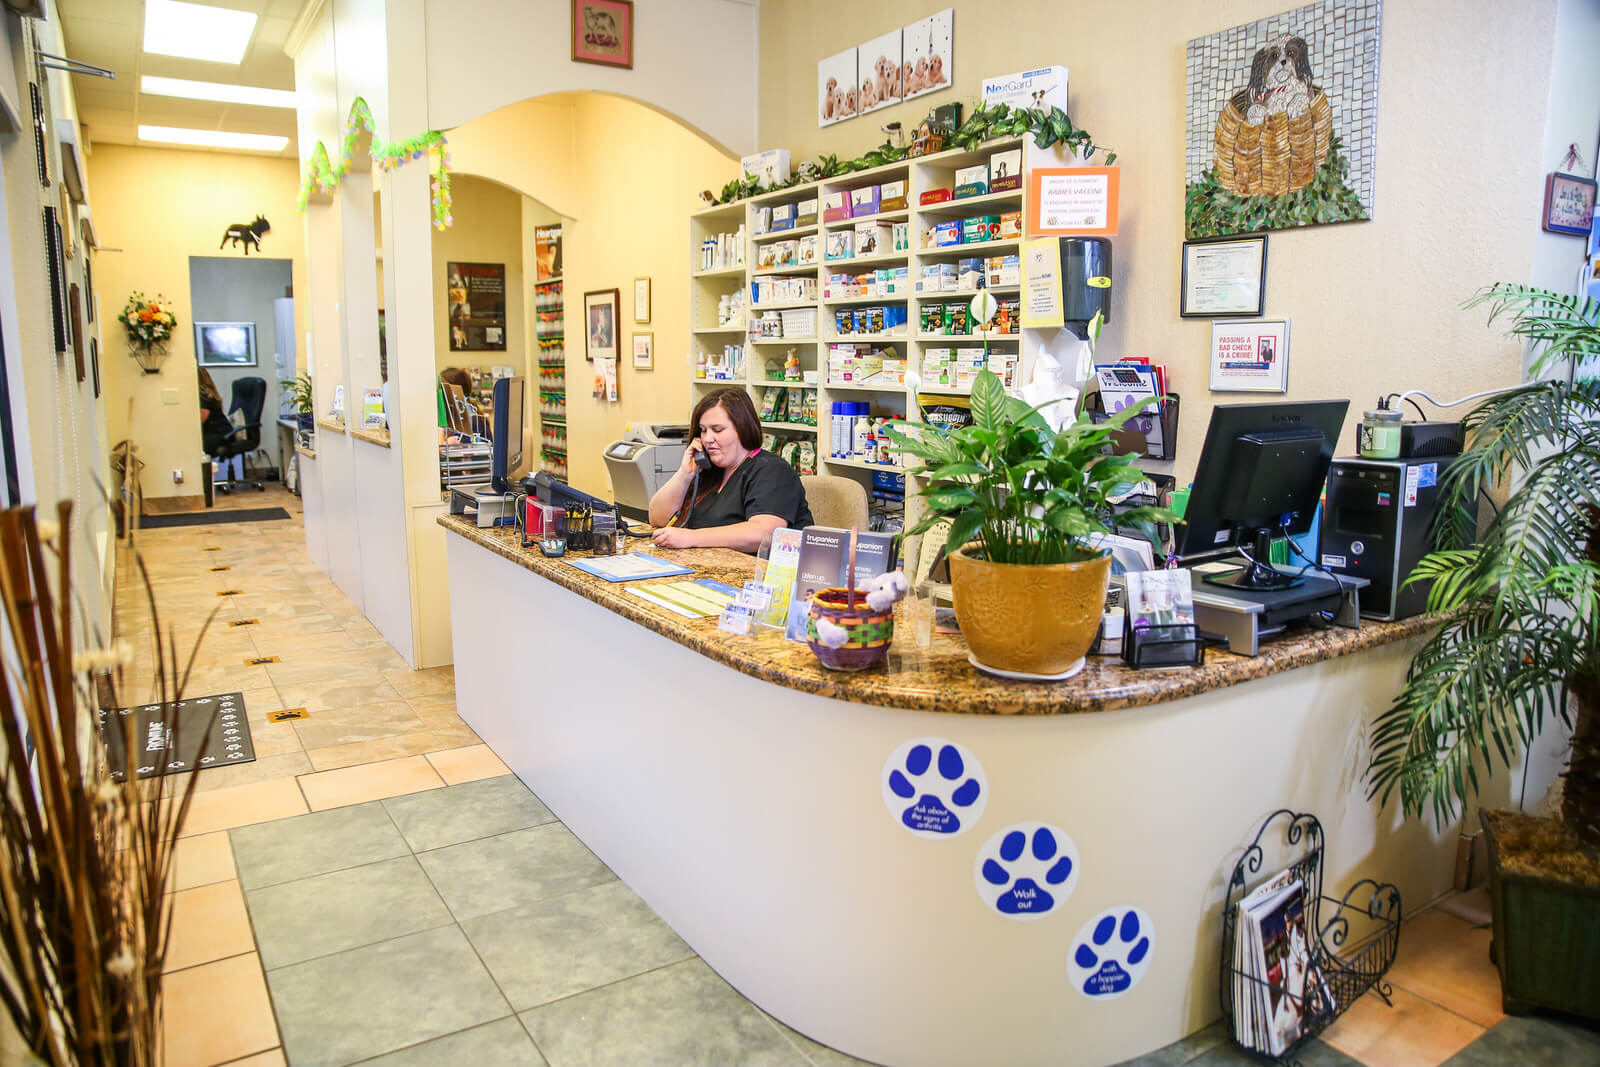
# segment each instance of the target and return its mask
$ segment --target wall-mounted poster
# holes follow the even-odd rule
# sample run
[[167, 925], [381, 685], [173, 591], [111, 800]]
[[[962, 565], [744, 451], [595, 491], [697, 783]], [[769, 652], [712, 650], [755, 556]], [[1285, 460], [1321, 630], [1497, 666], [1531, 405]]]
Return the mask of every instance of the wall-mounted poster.
[[535, 227], [536, 280], [542, 282], [561, 277], [563, 268], [562, 263], [562, 227], [559, 225]]
[[904, 27], [902, 45], [902, 79], [905, 99], [947, 88], [953, 82], [953, 8], [949, 8]]
[[819, 126], [826, 126], [857, 115], [857, 48], [851, 48], [818, 62]]
[[859, 46], [857, 52], [859, 93], [858, 98], [859, 112], [864, 113], [899, 103], [903, 96], [903, 77], [901, 65], [902, 43], [902, 30], [896, 29]]
[[447, 266], [448, 317], [450, 336], [449, 351], [504, 351], [506, 347], [505, 334], [506, 313], [505, 264], [450, 262]]
[[1186, 228], [1189, 239], [1372, 218], [1375, 171], [1381, 0], [1324, 0], [1187, 42]]

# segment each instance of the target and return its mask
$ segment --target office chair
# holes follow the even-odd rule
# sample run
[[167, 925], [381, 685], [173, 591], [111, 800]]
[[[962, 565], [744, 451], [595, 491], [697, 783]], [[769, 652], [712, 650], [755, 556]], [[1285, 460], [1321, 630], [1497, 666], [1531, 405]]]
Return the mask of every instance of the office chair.
[[[215, 488], [224, 493], [241, 484], [252, 485], [259, 491], [265, 491], [260, 480], [244, 478], [244, 459], [252, 454], [265, 451], [261, 449], [261, 419], [266, 393], [266, 381], [262, 378], [253, 376], [236, 379], [232, 384], [229, 417], [240, 412], [244, 421], [229, 433], [215, 450], [207, 453], [215, 459], [224, 461], [225, 469], [231, 468], [237, 456], [238, 476], [216, 484]], [[277, 474], [268, 457], [268, 469]]]
[[814, 522], [818, 525], [846, 529], [853, 527], [865, 530], [869, 527], [869, 500], [864, 487], [852, 478], [842, 476], [806, 475], [800, 479]]

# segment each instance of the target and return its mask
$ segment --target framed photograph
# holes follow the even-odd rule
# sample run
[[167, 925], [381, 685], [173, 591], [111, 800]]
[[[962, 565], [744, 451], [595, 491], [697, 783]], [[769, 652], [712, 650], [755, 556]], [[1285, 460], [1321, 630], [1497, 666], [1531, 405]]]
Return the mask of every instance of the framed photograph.
[[195, 322], [194, 326], [195, 334], [195, 352], [198, 365], [204, 367], [253, 367], [258, 365], [256, 342], [256, 324], [252, 322]]
[[70, 342], [74, 357], [76, 380], [81, 384], [87, 377], [84, 344], [84, 337], [80, 289], [76, 283], [71, 283], [69, 289]]
[[653, 370], [653, 332], [635, 332], [632, 337], [633, 355], [633, 368], [641, 370]]
[[618, 352], [618, 335], [617, 331], [620, 294], [618, 289], [591, 291], [584, 293], [585, 359], [592, 361], [598, 359], [616, 359]]
[[65, 258], [63, 251], [61, 230], [54, 206], [46, 206], [43, 210], [43, 233], [51, 293], [52, 327], [55, 353], [63, 354], [69, 350], [70, 336]]
[[902, 29], [897, 28], [858, 46], [857, 54], [859, 90], [858, 95], [858, 112], [862, 114], [899, 103], [903, 100], [904, 77], [902, 66]]
[[855, 116], [858, 112], [856, 79], [857, 73], [858, 49], [851, 48], [818, 62], [818, 75], [819, 126], [827, 126]]
[[1285, 393], [1287, 389], [1287, 365], [1289, 350], [1289, 320], [1219, 321], [1213, 321], [1209, 386], [1212, 391]]
[[632, 0], [572, 0], [572, 61], [632, 69], [633, 65], [634, 32]]
[[649, 323], [651, 315], [651, 281], [649, 277], [637, 277], [634, 281], [634, 296], [633, 319], [634, 323]]
[[1258, 316], [1264, 314], [1264, 298], [1267, 239], [1264, 234], [1249, 237], [1184, 242], [1180, 299], [1180, 315], [1185, 317]]
[[101, 388], [97, 338], [90, 336], [89, 344], [90, 363], [94, 393], [94, 397], [98, 399], [101, 394]]
[[1588, 237], [1590, 233], [1596, 199], [1596, 181], [1574, 175], [1553, 172], [1547, 176], [1543, 212], [1543, 228], [1547, 231]]
[[447, 265], [447, 302], [451, 351], [506, 351], [506, 296], [505, 265], [500, 263], [481, 263], [449, 261]]

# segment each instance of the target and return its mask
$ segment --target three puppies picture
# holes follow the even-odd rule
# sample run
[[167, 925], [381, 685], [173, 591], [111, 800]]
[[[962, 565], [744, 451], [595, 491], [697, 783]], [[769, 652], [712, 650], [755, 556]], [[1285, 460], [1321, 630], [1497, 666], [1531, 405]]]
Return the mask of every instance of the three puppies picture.
[[818, 62], [818, 125], [827, 125], [896, 104], [920, 94], [950, 88], [953, 76], [952, 51], [953, 9], [947, 9]]

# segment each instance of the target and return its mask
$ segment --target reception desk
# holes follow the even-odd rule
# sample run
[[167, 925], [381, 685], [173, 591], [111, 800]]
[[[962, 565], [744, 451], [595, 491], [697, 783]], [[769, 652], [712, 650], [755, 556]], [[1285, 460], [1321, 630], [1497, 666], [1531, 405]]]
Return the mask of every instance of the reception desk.
[[[1040, 685], [989, 678], [969, 666], [961, 639], [936, 634], [929, 648], [897, 640], [885, 665], [857, 675], [823, 670], [807, 647], [767, 630], [745, 637], [719, 633], [714, 619], [688, 620], [566, 564], [517, 547], [514, 535], [446, 517], [458, 708], [463, 718], [569, 827], [732, 985], [782, 1022], [836, 1049], [884, 1064], [1112, 1063], [1164, 1046], [1216, 1019], [1221, 900], [1234, 863], [1265, 817], [1281, 807], [1317, 814], [1327, 834], [1327, 891], [1370, 877], [1399, 885], [1409, 912], [1449, 888], [1456, 839], [1366, 800], [1367, 726], [1397, 692], [1427, 623], [1371, 624], [1283, 639], [1252, 658], [1212, 653], [1202, 668], [1137, 672], [1098, 656], [1073, 680]], [[735, 586], [752, 577], [752, 558], [724, 550], [651, 551]]]

